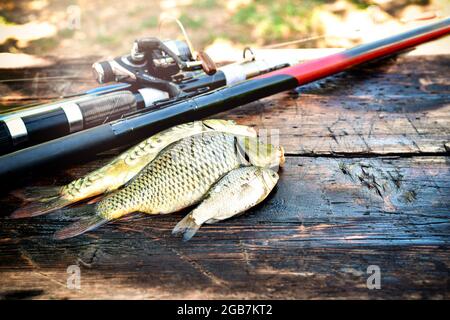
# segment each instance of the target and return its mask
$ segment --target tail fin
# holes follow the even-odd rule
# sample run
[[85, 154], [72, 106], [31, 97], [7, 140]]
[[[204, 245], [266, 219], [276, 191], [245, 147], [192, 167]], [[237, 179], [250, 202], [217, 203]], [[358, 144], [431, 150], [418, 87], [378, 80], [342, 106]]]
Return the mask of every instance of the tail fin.
[[96, 205], [88, 205], [81, 208], [69, 209], [67, 211], [75, 210], [80, 212], [80, 209], [86, 209], [82, 211], [86, 216], [82, 218], [76, 222], [58, 231], [54, 235], [54, 239], [61, 240], [77, 236], [89, 231], [91, 231], [109, 222], [110, 221], [96, 214], [95, 209]]
[[28, 188], [13, 191], [12, 194], [16, 197], [25, 201], [39, 201], [44, 202], [52, 199], [60, 195], [61, 186], [40, 186], [36, 187], [26, 187]]
[[58, 197], [60, 196], [56, 196], [51, 199], [47, 198], [40, 201], [30, 203], [26, 204], [15, 211], [11, 214], [10, 218], [21, 218], [32, 217], [42, 215], [51, 212], [69, 205], [73, 202], [68, 200]]
[[183, 238], [184, 241], [187, 241], [191, 239], [196, 233], [201, 226], [201, 225], [196, 224], [194, 219], [192, 217], [192, 213], [190, 213], [180, 221], [178, 223], [174, 228], [172, 232], [175, 236], [175, 234], [184, 233]]

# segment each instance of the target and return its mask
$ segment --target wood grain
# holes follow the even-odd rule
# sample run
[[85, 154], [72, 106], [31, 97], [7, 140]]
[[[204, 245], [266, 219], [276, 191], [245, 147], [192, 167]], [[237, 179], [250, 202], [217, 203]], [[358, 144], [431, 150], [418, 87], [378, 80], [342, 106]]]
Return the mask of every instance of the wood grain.
[[440, 56], [440, 58], [428, 57], [413, 58], [409, 57], [402, 58], [396, 63], [374, 65], [328, 78], [300, 88], [288, 95], [284, 93], [262, 100], [224, 114], [224, 117], [236, 119], [245, 124], [252, 124], [268, 130], [279, 130], [280, 141], [288, 154], [303, 155], [341, 155], [345, 156], [370, 155], [420, 154], [427, 153], [445, 153], [449, 151], [450, 121], [450, 84], [448, 76], [450, 69], [450, 56]]
[[[220, 115], [263, 130], [277, 130], [288, 155], [286, 165], [280, 173], [280, 183], [268, 200], [240, 217], [202, 228], [190, 242], [184, 243], [170, 234], [172, 228], [185, 213], [153, 217], [136, 214], [80, 237], [58, 242], [51, 238], [52, 233], [77, 218], [61, 212], [26, 220], [11, 220], [6, 217], [21, 202], [6, 192], [0, 199], [2, 217], [0, 223], [0, 297], [6, 299], [38, 298], [144, 298], [148, 299], [201, 298], [284, 298], [288, 299], [311, 298], [365, 298], [449, 299], [450, 189], [449, 146], [450, 140], [449, 80], [450, 56], [428, 57], [402, 57], [397, 62], [370, 66], [244, 106]], [[23, 181], [27, 185], [63, 184], [96, 168], [119, 151], [113, 150], [92, 161], [64, 168], [46, 176], [32, 175]], [[81, 269], [81, 290], [69, 290], [66, 285], [68, 265], [78, 265]], [[378, 265], [381, 271], [381, 290], [369, 290], [366, 285], [369, 265]], [[24, 86], [24, 96], [30, 94]]]

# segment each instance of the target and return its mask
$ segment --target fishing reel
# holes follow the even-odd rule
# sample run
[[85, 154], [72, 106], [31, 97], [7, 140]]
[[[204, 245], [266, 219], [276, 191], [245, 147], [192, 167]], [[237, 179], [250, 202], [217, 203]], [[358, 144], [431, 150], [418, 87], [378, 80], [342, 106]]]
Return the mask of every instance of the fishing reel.
[[136, 83], [145, 87], [150, 87], [168, 92], [170, 97], [176, 96], [180, 94], [180, 89], [176, 84], [191, 77], [193, 72], [202, 71], [209, 75], [216, 73], [216, 66], [210, 57], [203, 52], [199, 53], [196, 60], [190, 46], [187, 41], [179, 40], [169, 40], [163, 41], [154, 37], [145, 37], [135, 40], [130, 54], [119, 57], [112, 60], [97, 62], [93, 64], [93, 70], [94, 76], [99, 83], [105, 83], [113, 81], [132, 83]]

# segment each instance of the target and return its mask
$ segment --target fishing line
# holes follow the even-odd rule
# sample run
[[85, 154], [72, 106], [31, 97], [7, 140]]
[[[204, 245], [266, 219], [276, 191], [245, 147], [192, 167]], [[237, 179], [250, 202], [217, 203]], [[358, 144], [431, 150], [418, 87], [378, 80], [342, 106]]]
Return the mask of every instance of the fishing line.
[[91, 80], [90, 78], [86, 78], [77, 76], [51, 76], [47, 77], [24, 78], [4, 79], [0, 80], [0, 83], [15, 82], [20, 82], [33, 81], [38, 80], [36, 81], [47, 80], [55, 80], [60, 79], [69, 80], [67, 79], [76, 80], [84, 80], [88, 79]]
[[163, 16], [160, 20], [158, 26], [158, 34], [160, 39], [161, 37], [161, 27], [165, 21], [175, 21], [181, 31], [186, 42], [191, 52], [197, 54], [197, 53], [194, 49], [194, 48], [186, 31], [183, 25], [179, 19], [173, 16]]

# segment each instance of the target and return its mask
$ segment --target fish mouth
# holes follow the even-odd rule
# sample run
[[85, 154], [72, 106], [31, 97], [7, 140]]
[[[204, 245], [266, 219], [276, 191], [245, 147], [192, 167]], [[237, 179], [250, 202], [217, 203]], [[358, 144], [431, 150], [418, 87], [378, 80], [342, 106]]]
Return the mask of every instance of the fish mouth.
[[277, 173], [271, 169], [262, 169], [262, 182], [264, 185], [264, 186], [268, 193], [270, 193], [273, 188], [274, 188], [278, 181], [279, 177]]
[[284, 167], [285, 162], [284, 149], [282, 146], [279, 146], [280, 154], [279, 165], [280, 167]]

